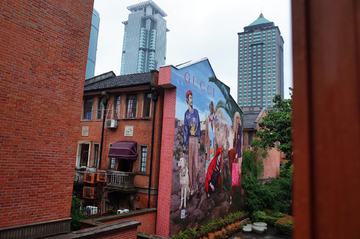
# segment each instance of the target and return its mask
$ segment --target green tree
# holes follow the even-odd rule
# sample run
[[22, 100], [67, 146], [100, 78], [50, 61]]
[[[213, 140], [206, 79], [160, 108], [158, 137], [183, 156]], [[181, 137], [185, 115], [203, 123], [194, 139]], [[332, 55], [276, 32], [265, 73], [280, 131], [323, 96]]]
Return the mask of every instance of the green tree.
[[72, 196], [71, 209], [71, 219], [72, 217], [71, 224], [71, 231], [79, 230], [81, 227], [80, 221], [86, 219], [86, 216], [83, 209], [81, 209], [80, 199], [74, 195]]
[[267, 155], [267, 151], [261, 148], [260, 146], [261, 144], [259, 139], [258, 138], [254, 138], [250, 146], [254, 149], [253, 150], [245, 149], [243, 151], [242, 172], [243, 175], [248, 174], [252, 176], [252, 177], [256, 179], [262, 176], [263, 174], [264, 169], [263, 164], [263, 160]]
[[268, 110], [268, 113], [258, 125], [262, 128], [255, 134], [261, 138], [261, 144], [262, 148], [271, 148], [275, 147], [286, 155], [286, 159], [291, 161], [292, 157], [292, 93], [290, 93], [291, 97], [290, 99], [282, 99], [280, 95], [275, 95], [273, 100], [274, 104], [274, 110]]

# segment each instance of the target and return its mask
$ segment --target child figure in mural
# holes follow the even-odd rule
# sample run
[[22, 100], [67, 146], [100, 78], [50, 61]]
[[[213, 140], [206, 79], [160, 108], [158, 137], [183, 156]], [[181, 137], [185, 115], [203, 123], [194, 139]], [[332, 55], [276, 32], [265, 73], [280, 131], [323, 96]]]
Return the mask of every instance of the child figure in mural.
[[200, 130], [201, 132], [199, 115], [197, 110], [193, 108], [193, 94], [189, 89], [186, 94], [186, 99], [188, 106], [188, 108], [185, 113], [184, 118], [184, 129], [183, 142], [184, 140], [183, 157], [186, 149], [188, 147], [188, 153], [189, 175], [190, 191], [190, 195], [194, 195], [196, 192], [199, 196], [199, 168], [200, 164], [199, 160], [200, 138]]
[[215, 192], [217, 186], [220, 182], [221, 174], [222, 154], [222, 149], [223, 148], [219, 147], [216, 152], [216, 154], [214, 158], [212, 160], [207, 171], [205, 179], [205, 186], [207, 194], [207, 197], [210, 197], [210, 193]]
[[207, 152], [208, 154], [206, 158], [205, 169], [205, 175], [207, 171], [211, 160], [209, 160], [214, 158], [215, 148], [215, 123], [217, 119], [216, 115], [215, 114], [215, 109], [213, 105], [213, 104], [212, 100], [209, 105], [209, 115], [207, 119], [207, 135], [208, 141], [207, 145], [208, 147]]
[[[229, 162], [230, 174], [234, 177], [239, 177], [239, 185], [237, 186], [241, 187], [241, 180], [242, 150], [242, 129], [240, 115], [237, 111], [234, 115], [234, 123], [233, 127], [234, 133], [233, 147], [228, 153]], [[239, 163], [239, 175], [233, 175], [233, 169], [232, 164], [234, 163]], [[230, 204], [232, 204], [232, 199], [235, 189], [236, 186], [232, 186], [230, 196]]]

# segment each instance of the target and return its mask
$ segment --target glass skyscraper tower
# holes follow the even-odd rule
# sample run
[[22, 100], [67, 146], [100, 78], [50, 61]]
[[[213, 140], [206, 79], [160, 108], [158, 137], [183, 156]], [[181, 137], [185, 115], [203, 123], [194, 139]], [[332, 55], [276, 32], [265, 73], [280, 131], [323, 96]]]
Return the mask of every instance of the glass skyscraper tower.
[[94, 8], [93, 10], [91, 26], [90, 37], [88, 52], [88, 55], [85, 80], [94, 76], [95, 70], [96, 56], [98, 39], [100, 18], [99, 14]]
[[127, 21], [123, 22], [125, 26], [121, 66], [121, 75], [145, 72], [153, 70], [158, 70], [160, 66], [165, 64], [166, 56], [166, 34], [168, 30], [166, 27], [166, 20], [163, 18], [167, 16], [163, 10], [152, 1], [148, 1], [129, 6], [126, 8], [132, 13], [130, 13]]
[[238, 98], [237, 100], [240, 107], [247, 106], [260, 106], [263, 108], [273, 107], [272, 99], [277, 94], [281, 94], [282, 98], [284, 97], [284, 84], [283, 61], [283, 47], [284, 41], [281, 35], [279, 28], [265, 18], [262, 13], [258, 18], [248, 26], [244, 27], [244, 32], [238, 33]]

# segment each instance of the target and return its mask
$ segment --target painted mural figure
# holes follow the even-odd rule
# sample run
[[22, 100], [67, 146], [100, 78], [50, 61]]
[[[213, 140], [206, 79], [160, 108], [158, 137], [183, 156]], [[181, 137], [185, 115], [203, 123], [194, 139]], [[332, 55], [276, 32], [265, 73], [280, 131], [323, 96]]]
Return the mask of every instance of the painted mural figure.
[[183, 150], [184, 154], [187, 146], [188, 148], [188, 155], [189, 173], [190, 191], [190, 195], [193, 195], [195, 193], [199, 194], [199, 170], [200, 164], [199, 160], [200, 138], [200, 120], [199, 115], [197, 110], [193, 108], [193, 96], [192, 91], [188, 90], [186, 94], [186, 99], [188, 106], [188, 108], [185, 113], [184, 118], [184, 145]]
[[205, 175], [207, 171], [211, 160], [210, 159], [214, 158], [215, 150], [215, 123], [217, 119], [215, 112], [215, 109], [213, 105], [213, 104], [212, 100], [209, 105], [210, 114], [209, 115], [207, 118], [207, 143], [207, 154], [205, 168]]
[[[232, 163], [239, 163], [239, 186], [241, 186], [241, 175], [242, 155], [242, 129], [240, 115], [237, 111], [234, 115], [234, 126], [233, 124], [234, 133], [233, 148], [228, 152], [229, 162], [229, 167], [231, 175], [232, 175]], [[230, 195], [230, 205], [232, 202], [232, 198], [234, 193], [235, 187], [236, 186], [232, 186], [232, 187]]]
[[212, 160], [207, 171], [205, 181], [205, 186], [207, 194], [207, 197], [210, 197], [210, 193], [215, 192], [217, 186], [220, 182], [221, 174], [222, 154], [222, 149], [220, 146], [217, 150], [215, 157]]

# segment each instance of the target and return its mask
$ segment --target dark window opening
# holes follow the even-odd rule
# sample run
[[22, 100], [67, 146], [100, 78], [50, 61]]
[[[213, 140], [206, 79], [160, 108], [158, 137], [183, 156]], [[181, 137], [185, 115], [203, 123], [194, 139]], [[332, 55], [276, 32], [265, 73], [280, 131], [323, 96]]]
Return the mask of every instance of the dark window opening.
[[89, 153], [89, 144], [80, 144], [80, 166], [87, 166], [88, 159]]

